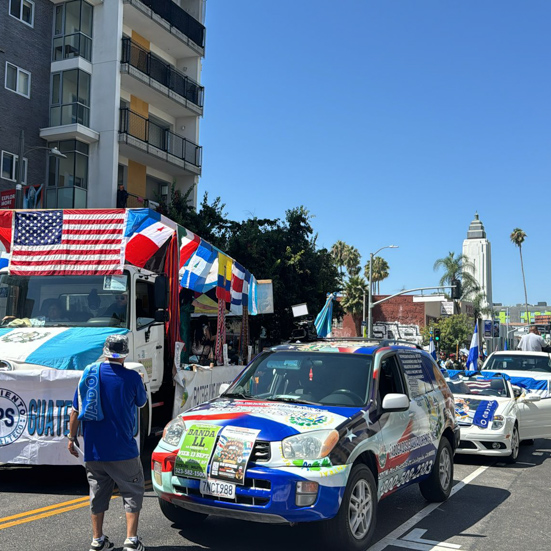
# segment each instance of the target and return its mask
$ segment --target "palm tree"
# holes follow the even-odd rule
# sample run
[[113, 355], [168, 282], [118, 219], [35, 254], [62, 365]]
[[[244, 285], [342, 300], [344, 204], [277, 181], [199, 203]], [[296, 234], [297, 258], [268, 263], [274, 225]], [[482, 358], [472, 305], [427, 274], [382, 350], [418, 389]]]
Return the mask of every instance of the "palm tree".
[[515, 228], [511, 234], [510, 237], [512, 243], [519, 248], [522, 275], [523, 279], [524, 290], [525, 298], [525, 302], [527, 321], [528, 325], [530, 322], [530, 316], [528, 310], [527, 292], [526, 287], [525, 274], [523, 264], [522, 249], [522, 245], [525, 240], [527, 236], [523, 230], [519, 228]]
[[360, 270], [360, 265], [361, 255], [356, 247], [347, 245], [344, 255], [344, 264], [350, 277], [359, 276]]
[[[377, 288], [377, 294], [380, 294], [380, 281], [385, 280], [389, 275], [389, 266], [386, 260], [382, 257], [376, 256], [373, 260], [372, 276], [373, 282], [372, 281], [371, 291], [373, 295], [375, 293], [375, 284]], [[369, 282], [369, 275], [370, 261], [368, 261], [364, 268], [364, 275]]]
[[338, 240], [332, 247], [330, 253], [334, 260], [335, 264], [339, 270], [342, 279], [343, 274], [342, 270], [345, 265], [346, 250], [348, 246], [344, 241]]
[[364, 297], [367, 290], [367, 284], [365, 280], [357, 274], [349, 278], [345, 285], [343, 296], [340, 304], [346, 312], [352, 315], [356, 330], [356, 336], [361, 336], [361, 326], [364, 304]]
[[453, 280], [461, 280], [461, 295], [462, 300], [480, 289], [478, 283], [473, 274], [474, 270], [474, 265], [465, 255], [461, 254], [456, 256], [454, 252], [449, 252], [448, 256], [436, 260], [433, 267], [434, 271], [443, 268], [445, 272], [440, 279], [439, 285], [451, 285]]

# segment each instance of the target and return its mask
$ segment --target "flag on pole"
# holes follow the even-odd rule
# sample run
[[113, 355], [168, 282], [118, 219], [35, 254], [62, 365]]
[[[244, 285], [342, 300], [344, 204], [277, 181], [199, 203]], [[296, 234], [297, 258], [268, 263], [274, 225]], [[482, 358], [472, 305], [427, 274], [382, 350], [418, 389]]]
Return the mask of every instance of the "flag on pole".
[[332, 321], [333, 302], [336, 298], [336, 293], [328, 293], [326, 302], [324, 306], [317, 316], [314, 323], [317, 333], [318, 337], [331, 337]]
[[478, 331], [477, 329], [478, 325], [476, 320], [475, 325], [468, 356], [466, 364], [466, 369], [468, 370], [477, 371], [477, 363], [479, 354], [478, 337]]
[[429, 344], [429, 353], [436, 362], [436, 352], [435, 345], [431, 334]]

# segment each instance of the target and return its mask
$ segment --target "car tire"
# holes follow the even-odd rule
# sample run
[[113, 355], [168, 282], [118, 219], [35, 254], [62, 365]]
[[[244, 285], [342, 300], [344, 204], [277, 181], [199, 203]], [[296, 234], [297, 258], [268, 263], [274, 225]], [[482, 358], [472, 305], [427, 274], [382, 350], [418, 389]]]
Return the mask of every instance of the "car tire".
[[426, 500], [430, 502], [441, 502], [447, 500], [450, 494], [453, 484], [454, 465], [453, 464], [453, 453], [452, 448], [447, 438], [443, 437], [440, 442], [435, 461], [430, 475], [424, 480], [419, 483], [421, 493]]
[[352, 551], [363, 551], [367, 548], [375, 530], [377, 515], [377, 489], [373, 473], [365, 464], [357, 464], [352, 468], [338, 513], [334, 518], [321, 523], [321, 529], [318, 533], [322, 545], [328, 549], [346, 549]]
[[208, 516], [208, 515], [191, 511], [175, 505], [163, 499], [159, 498], [159, 503], [161, 511], [165, 517], [173, 523], [177, 528], [191, 528], [205, 520]]
[[520, 443], [520, 439], [518, 427], [515, 423], [511, 436], [511, 451], [510, 455], [506, 457], [506, 463], [512, 464], [516, 462], [519, 454]]

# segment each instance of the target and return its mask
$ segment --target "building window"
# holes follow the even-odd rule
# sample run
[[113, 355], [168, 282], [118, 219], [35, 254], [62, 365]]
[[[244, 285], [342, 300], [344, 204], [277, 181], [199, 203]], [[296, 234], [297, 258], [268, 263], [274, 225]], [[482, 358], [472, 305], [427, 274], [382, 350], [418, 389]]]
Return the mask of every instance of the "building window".
[[[8, 152], [2, 150], [1, 157], [1, 178], [8, 180], [15, 182], [17, 180], [18, 162], [18, 156]], [[27, 181], [27, 168], [28, 162], [25, 157], [23, 160], [23, 171], [22, 182], [24, 185]]]
[[88, 164], [89, 146], [77, 140], [64, 141], [47, 143], [49, 148], [57, 147], [67, 158], [58, 158], [50, 155], [46, 201], [46, 208], [86, 208], [87, 204], [88, 170]]
[[31, 73], [28, 72], [16, 66], [6, 62], [5, 81], [5, 88], [23, 96], [30, 98]]
[[50, 126], [57, 126], [78, 123], [89, 127], [90, 109], [90, 75], [82, 70], [75, 69], [58, 73], [53, 73], [52, 78], [51, 105], [50, 110]]
[[9, 11], [10, 15], [17, 19], [30, 26], [34, 26], [34, 13], [35, 9], [34, 2], [27, 0], [10, 0]]
[[53, 59], [54, 61], [78, 57], [82, 57], [91, 62], [92, 42], [92, 29], [93, 7], [85, 1], [80, 0], [76, 0], [55, 6], [53, 49]]

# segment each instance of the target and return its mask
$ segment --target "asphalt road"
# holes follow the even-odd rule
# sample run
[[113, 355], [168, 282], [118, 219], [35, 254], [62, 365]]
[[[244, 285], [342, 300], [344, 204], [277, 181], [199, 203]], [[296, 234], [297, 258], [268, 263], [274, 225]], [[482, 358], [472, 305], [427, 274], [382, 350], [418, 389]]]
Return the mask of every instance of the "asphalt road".
[[[378, 510], [378, 525], [371, 551], [410, 549], [425, 551], [476, 550], [516, 551], [520, 549], [544, 549], [549, 546], [551, 471], [551, 440], [536, 440], [533, 446], [522, 446], [517, 465], [509, 465], [492, 459], [456, 456], [454, 493], [445, 504], [426, 504], [416, 485], [395, 494], [380, 502]], [[4, 467], [0, 468], [0, 551], [42, 551], [47, 550], [66, 551], [89, 550], [91, 534], [87, 496], [88, 490], [83, 468], [78, 467]], [[176, 549], [226, 551], [282, 551], [318, 549], [309, 534], [300, 527], [275, 526], [209, 517], [201, 526], [183, 531], [176, 529], [162, 516], [154, 493], [149, 489], [146, 494], [139, 532], [148, 550], [167, 551]], [[115, 549], [121, 549], [125, 537], [124, 514], [120, 498], [114, 498], [106, 515], [105, 532], [115, 543]]]

